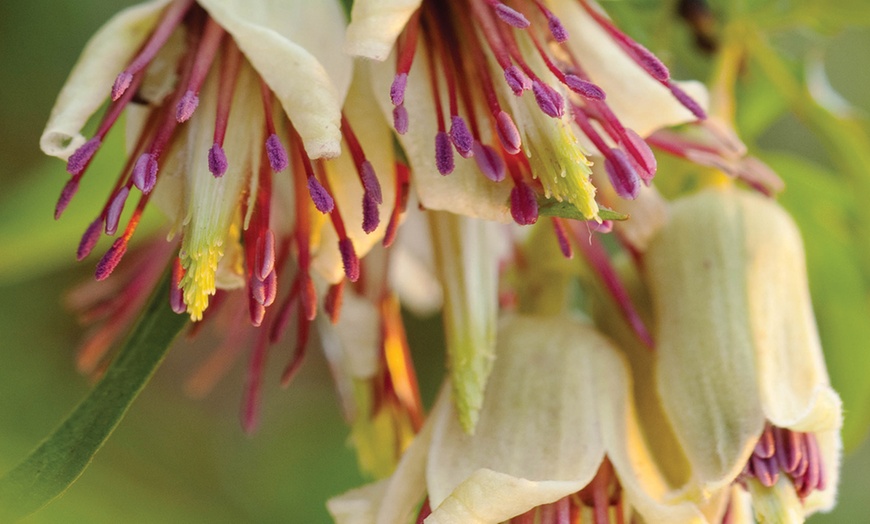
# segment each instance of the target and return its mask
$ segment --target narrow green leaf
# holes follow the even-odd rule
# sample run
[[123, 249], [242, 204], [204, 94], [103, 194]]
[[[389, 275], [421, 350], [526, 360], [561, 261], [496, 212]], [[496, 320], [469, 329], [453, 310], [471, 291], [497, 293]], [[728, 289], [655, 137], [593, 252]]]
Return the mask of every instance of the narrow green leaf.
[[[572, 204], [566, 201], [546, 200], [541, 200], [539, 203], [539, 215], [586, 221], [587, 220], [581, 212]], [[599, 210], [599, 217], [603, 220], [623, 221], [628, 219], [629, 215], [606, 208], [602, 207]]]
[[169, 277], [167, 273], [162, 280], [128, 339], [102, 379], [64, 422], [20, 464], [0, 478], [0, 522], [10, 522], [24, 517], [37, 510], [65, 491], [81, 474], [118, 424], [132, 403], [163, 359], [172, 341], [186, 323], [187, 316], [174, 314], [169, 306]]

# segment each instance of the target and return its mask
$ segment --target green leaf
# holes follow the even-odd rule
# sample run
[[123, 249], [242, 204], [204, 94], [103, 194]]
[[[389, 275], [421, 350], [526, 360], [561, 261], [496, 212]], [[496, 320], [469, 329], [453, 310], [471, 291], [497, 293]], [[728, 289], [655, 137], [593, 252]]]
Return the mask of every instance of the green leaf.
[[[585, 221], [587, 220], [581, 212], [574, 205], [566, 201], [546, 200], [542, 200], [538, 202], [539, 207], [538, 211], [540, 216], [548, 216]], [[621, 221], [629, 219], [629, 215], [618, 212], [607, 208], [601, 207], [599, 210], [599, 215], [602, 220], [608, 220]]]
[[37, 510], [65, 491], [81, 474], [118, 424], [132, 403], [163, 359], [172, 341], [186, 323], [187, 316], [175, 314], [169, 306], [169, 277], [167, 273], [152, 296], [136, 326], [102, 379], [66, 420], [20, 464], [0, 478], [0, 521], [7, 522], [22, 518]]

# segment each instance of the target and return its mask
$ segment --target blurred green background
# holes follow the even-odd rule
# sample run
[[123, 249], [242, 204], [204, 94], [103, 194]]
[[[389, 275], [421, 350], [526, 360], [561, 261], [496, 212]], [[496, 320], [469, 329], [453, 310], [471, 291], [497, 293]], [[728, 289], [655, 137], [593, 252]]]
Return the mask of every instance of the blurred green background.
[[[183, 393], [183, 382], [209, 350], [181, 342], [174, 350], [91, 466], [64, 496], [26, 521], [36, 523], [189, 522], [328, 522], [323, 501], [361, 482], [322, 355], [313, 351], [289, 391], [277, 386], [286, 347], [277, 347], [265, 385], [261, 430], [251, 438], [242, 433], [238, 419], [245, 368], [239, 365], [205, 400], [192, 400]], [[95, 259], [76, 265], [74, 255], [79, 236], [95, 212], [87, 200], [104, 197], [95, 176], [87, 180], [62, 221], [54, 223], [51, 211], [65, 179], [63, 162], [42, 158], [37, 140], [59, 88], [88, 37], [115, 11], [132, 2], [100, 0], [3, 0], [0, 9], [0, 259], [0, 472], [12, 467], [67, 414], [89, 389], [88, 381], [75, 372], [73, 358], [82, 330], [61, 304], [64, 291], [91, 276]], [[866, 242], [861, 213], [837, 199], [847, 192], [850, 206], [867, 204], [869, 193], [859, 191], [863, 184], [844, 175], [835, 132], [820, 136], [818, 121], [789, 109], [783, 85], [768, 80], [749, 63], [747, 82], [738, 94], [749, 108], [738, 116], [754, 152], [778, 168], [794, 189], [782, 197], [804, 228], [811, 267], [833, 268], [828, 276], [813, 272], [813, 290], [825, 344], [835, 348], [828, 357], [836, 385], [850, 390], [846, 416], [866, 417], [868, 343]], [[835, 89], [854, 105], [853, 121], [866, 133], [870, 75], [870, 4], [849, 0], [827, 8], [828, 2], [743, 2], [744, 13], [756, 8], [782, 27], [769, 26], [772, 45], [787, 64], [805, 64], [807, 56], [820, 57]], [[660, 53], [683, 76], [709, 75], [709, 61], [694, 49], [691, 32], [673, 16], [673, 2], [642, 1], [607, 3], [627, 29]], [[812, 523], [864, 522], [870, 514], [866, 471], [870, 470], [870, 446], [865, 442], [845, 458], [839, 506], [834, 513], [813, 518]], [[419, 334], [434, 326], [413, 320], [409, 330], [425, 399], [431, 400], [443, 370], [440, 345]], [[736, 16], [730, 2], [713, 2], [714, 14]], [[829, 228], [827, 212], [845, 220], [846, 228]], [[848, 288], [856, 306], [836, 294]]]

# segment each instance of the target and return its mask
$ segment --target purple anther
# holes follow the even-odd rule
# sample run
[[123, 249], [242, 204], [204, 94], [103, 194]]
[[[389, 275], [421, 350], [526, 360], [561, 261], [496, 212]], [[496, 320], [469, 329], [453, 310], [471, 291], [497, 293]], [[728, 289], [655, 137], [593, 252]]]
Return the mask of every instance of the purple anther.
[[[259, 327], [262, 323], [265, 317], [266, 310], [264, 306], [256, 301], [253, 297], [249, 297], [249, 317], [251, 322], [254, 327]], [[247, 415], [245, 423], [247, 428], [252, 428], [256, 426], [257, 422], [256, 420], [257, 416], [253, 413]]]
[[176, 118], [177, 122], [182, 123], [190, 119], [199, 104], [199, 99], [196, 93], [191, 90], [187, 90], [178, 103], [176, 109]]
[[403, 104], [398, 106], [394, 107], [392, 114], [393, 114], [393, 122], [394, 128], [398, 134], [403, 135], [408, 131], [409, 123], [409, 118], [407, 110]]
[[565, 259], [573, 259], [574, 253], [570, 242], [562, 224], [558, 219], [553, 219], [552, 223], [554, 227], [554, 231], [556, 236], [560, 251]]
[[382, 190], [374, 169], [371, 163], [367, 159], [360, 165], [360, 174], [361, 180], [366, 197], [372, 199], [375, 203], [379, 204], [383, 203]]
[[663, 83], [669, 81], [670, 75], [668, 68], [651, 52], [639, 43], [631, 41], [631, 49], [635, 54], [636, 62], [655, 79]]
[[169, 296], [170, 306], [173, 312], [177, 314], [183, 314], [186, 310], [186, 305], [183, 299], [183, 289], [178, 287], [175, 283], [170, 283], [170, 292]]
[[639, 175], [644, 182], [648, 184], [655, 176], [657, 169], [657, 161], [651, 149], [644, 139], [631, 129], [626, 127], [623, 138], [628, 142], [626, 149], [630, 154], [630, 159], [637, 170]]
[[553, 88], [547, 84], [539, 81], [535, 81], [532, 88], [536, 102], [542, 111], [549, 116], [553, 118], [561, 118], [564, 113], [564, 101], [562, 96]]
[[668, 82], [668, 87], [675, 98], [699, 120], [705, 120], [707, 117], [706, 111], [690, 96], [673, 82]]
[[454, 164], [453, 151], [450, 139], [447, 133], [443, 131], [439, 131], [436, 135], [435, 140], [435, 163], [438, 170], [441, 175], [447, 175], [453, 172], [454, 168]]
[[587, 223], [592, 231], [599, 232], [597, 233], [607, 234], [611, 232], [613, 228], [613, 221], [609, 220], [604, 220], [599, 223], [594, 220], [588, 220]]
[[399, 106], [403, 104], [407, 83], [408, 73], [398, 73], [394, 78], [390, 90], [390, 95], [391, 101], [394, 106]]
[[133, 79], [133, 74], [123, 70], [116, 78], [112, 88], [111, 95], [112, 101], [116, 101], [124, 94], [131, 84]]
[[360, 273], [360, 263], [351, 240], [348, 238], [344, 238], [339, 241], [338, 245], [343, 263], [345, 274], [351, 282], [355, 282], [359, 279]]
[[76, 255], [78, 261], [81, 261], [89, 255], [95, 246], [99, 239], [103, 223], [101, 217], [97, 217], [88, 227], [81, 238]]
[[610, 150], [610, 154], [606, 155], [605, 164], [605, 169], [608, 174], [611, 183], [618, 195], [622, 198], [632, 200], [636, 198], [639, 193], [641, 184], [640, 177], [632, 166], [627, 156], [622, 150], [614, 148]]
[[502, 146], [507, 153], [513, 155], [519, 153], [522, 145], [519, 132], [511, 117], [505, 111], [500, 111], [496, 117], [497, 123], [497, 132]]
[[380, 222], [379, 210], [378, 203], [375, 201], [366, 193], [363, 197], [362, 203], [363, 217], [362, 228], [365, 233], [369, 234], [376, 230]]
[[255, 276], [261, 280], [265, 279], [273, 270], [275, 266], [275, 239], [274, 234], [271, 229], [267, 229], [258, 237], [255, 261]]
[[67, 172], [73, 175], [80, 175], [88, 165], [95, 154], [101, 145], [101, 141], [98, 136], [89, 140], [77, 149], [69, 158], [67, 162]]
[[760, 457], [756, 455], [753, 455], [750, 460], [752, 473], [761, 484], [767, 487], [771, 487], [776, 484], [779, 476], [779, 470], [773, 460]]
[[273, 133], [267, 139], [265, 144], [267, 154], [272, 170], [277, 173], [285, 169], [289, 164], [288, 156], [286, 151], [278, 136]]
[[524, 74], [520, 68], [515, 65], [512, 65], [505, 69], [504, 70], [504, 77], [509, 87], [516, 96], [521, 96], [524, 91], [532, 88], [532, 81]]
[[513, 9], [502, 3], [498, 3], [494, 7], [497, 16], [504, 22], [518, 29], [524, 29], [529, 27], [530, 23], [523, 14]]
[[310, 176], [308, 179], [308, 187], [309, 193], [315, 206], [321, 213], [326, 214], [331, 212], [334, 207], [334, 201], [332, 197], [314, 176]]
[[208, 162], [209, 170], [216, 179], [222, 176], [226, 173], [228, 167], [228, 163], [225, 152], [219, 144], [215, 143], [210, 149], [208, 155]]
[[773, 428], [767, 427], [759, 439], [754, 450], [754, 454], [765, 459], [772, 457], [776, 450], [775, 441], [772, 429]]
[[553, 13], [549, 12], [547, 14], [549, 30], [557, 43], [562, 43], [568, 40], [568, 33], [562, 24], [558, 17], [556, 17]]
[[249, 292], [251, 297], [260, 305], [267, 307], [274, 303], [277, 293], [277, 276], [274, 270], [267, 275], [265, 279], [260, 279], [255, 275], [249, 279]]
[[511, 191], [510, 198], [510, 206], [511, 214], [515, 222], [520, 225], [531, 225], [536, 223], [538, 219], [538, 206], [535, 193], [532, 188], [519, 180]]
[[109, 277], [121, 260], [126, 252], [127, 248], [127, 243], [126, 238], [122, 237], [115, 240], [110, 248], [101, 259], [96, 266], [95, 275], [96, 280], [101, 281]]
[[464, 158], [470, 158], [473, 154], [473, 138], [464, 120], [461, 116], [455, 115], [451, 119], [451, 126], [449, 133], [452, 143], [458, 154]]
[[113, 198], [107, 209], [105, 227], [105, 233], [108, 235], [114, 235], [117, 230], [120, 218], [124, 205], [129, 194], [129, 188], [124, 185]]
[[605, 92], [599, 87], [592, 82], [586, 81], [573, 74], [565, 74], [565, 83], [571, 90], [587, 99], [594, 100], [605, 100], [606, 96]]
[[143, 153], [137, 160], [132, 173], [132, 179], [135, 186], [147, 195], [153, 188], [156, 183], [158, 164], [153, 155], [149, 153]]
[[490, 146], [475, 142], [473, 147], [475, 160], [479, 168], [486, 178], [496, 182], [503, 180], [506, 175], [506, 168], [503, 160], [496, 150]]
[[62, 190], [56, 206], [54, 216], [55, 220], [59, 219], [61, 215], [64, 211], [79, 188], [79, 177], [74, 177], [67, 182]]

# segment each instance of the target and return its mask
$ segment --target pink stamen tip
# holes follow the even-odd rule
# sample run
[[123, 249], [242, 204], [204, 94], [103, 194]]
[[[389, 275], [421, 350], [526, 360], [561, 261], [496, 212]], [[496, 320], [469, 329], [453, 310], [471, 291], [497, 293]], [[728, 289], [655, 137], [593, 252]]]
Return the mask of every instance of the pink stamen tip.
[[553, 219], [552, 221], [560, 251], [565, 259], [573, 259], [574, 253], [564, 227], [559, 219]]
[[371, 163], [367, 160], [361, 164], [360, 175], [365, 194], [369, 198], [377, 204], [382, 204], [383, 202], [382, 190], [374, 169]]
[[183, 290], [180, 285], [184, 274], [184, 270], [181, 265], [180, 260], [176, 257], [173, 262], [171, 279], [170, 284], [170, 304], [172, 311], [178, 314], [183, 314], [186, 310], [186, 306], [183, 299]]
[[622, 150], [613, 148], [605, 160], [605, 169], [616, 192], [622, 198], [632, 200], [636, 198], [639, 193], [641, 184], [639, 176], [631, 164], [627, 156]]
[[407, 73], [400, 73], [395, 76], [390, 89], [390, 95], [391, 101], [394, 106], [398, 106], [403, 105], [405, 93], [407, 86], [407, 80], [408, 76]]
[[549, 116], [553, 118], [559, 118], [563, 116], [564, 112], [564, 101], [561, 95], [555, 89], [544, 83], [539, 81], [535, 81], [532, 88], [536, 102], [542, 111]]
[[653, 77], [660, 82], [668, 82], [670, 77], [669, 69], [651, 52], [639, 43], [632, 41], [631, 46], [632, 51], [636, 54], [637, 63]]
[[79, 179], [75, 177], [66, 183], [62, 190], [56, 206], [54, 216], [55, 220], [59, 219], [62, 214], [79, 188]]
[[630, 144], [631, 158], [641, 178], [645, 183], [649, 183], [655, 176], [657, 169], [657, 161], [654, 154], [646, 141], [630, 128], [625, 128], [624, 139]]
[[228, 162], [224, 150], [219, 144], [215, 143], [210, 149], [208, 155], [208, 164], [210, 172], [217, 178], [221, 177], [226, 173], [228, 166]]
[[112, 88], [111, 95], [112, 101], [117, 101], [124, 94], [131, 84], [133, 79], [133, 74], [123, 70], [116, 78]]
[[548, 25], [551, 33], [556, 42], [561, 43], [567, 41], [569, 36], [567, 31], [560, 21], [558, 17], [551, 13], [548, 13]]
[[158, 164], [153, 155], [149, 153], [143, 153], [137, 160], [132, 173], [132, 180], [135, 186], [147, 195], [153, 188], [156, 183]]
[[398, 106], [394, 107], [392, 114], [393, 114], [393, 120], [394, 128], [398, 134], [403, 135], [408, 131], [409, 125], [409, 118], [407, 110], [402, 104]]
[[496, 117], [497, 123], [497, 130], [500, 141], [505, 151], [512, 155], [519, 153], [521, 146], [521, 138], [518, 130], [510, 115], [501, 110]]
[[274, 303], [277, 293], [277, 276], [274, 270], [267, 275], [265, 279], [261, 280], [255, 276], [250, 279], [250, 292], [253, 299], [264, 307], [267, 307]]
[[341, 280], [338, 284], [334, 284], [330, 287], [325, 301], [324, 308], [333, 324], [338, 323], [343, 299], [343, 293], [346, 280]]
[[591, 230], [599, 233], [606, 234], [610, 233], [613, 228], [613, 221], [609, 220], [604, 220], [600, 223], [593, 220], [589, 220], [591, 221], [587, 221]]
[[605, 92], [599, 87], [593, 83], [583, 80], [575, 75], [571, 74], [565, 74], [565, 84], [574, 92], [590, 100], [605, 100], [606, 96]]
[[532, 81], [524, 74], [520, 68], [515, 65], [512, 65], [505, 69], [504, 70], [504, 76], [507, 83], [516, 96], [521, 96], [524, 91], [532, 88]]
[[362, 228], [365, 233], [369, 234], [376, 230], [380, 222], [379, 210], [378, 203], [371, 198], [366, 193], [363, 197], [362, 207], [363, 205], [363, 217]]
[[517, 29], [524, 29], [530, 26], [530, 23], [526, 17], [521, 13], [513, 9], [502, 3], [498, 3], [494, 8], [499, 19]]
[[107, 210], [105, 228], [105, 233], [108, 235], [114, 235], [117, 230], [118, 225], [123, 208], [129, 193], [129, 188], [125, 185], [117, 193], [112, 200]]
[[288, 156], [286, 151], [278, 136], [273, 133], [266, 139], [266, 151], [272, 170], [277, 173], [284, 170], [289, 164]]
[[[260, 327], [265, 317], [266, 311], [266, 307], [256, 301], [252, 295], [249, 299], [249, 316], [251, 323], [254, 327]], [[252, 431], [256, 426], [256, 422], [253, 422], [251, 429], [246, 428], [247, 431]]]
[[127, 240], [123, 237], [116, 239], [110, 248], [104, 255], [97, 265], [95, 273], [96, 280], [101, 281], [109, 277], [119, 263], [126, 252], [127, 248]]
[[520, 225], [531, 225], [536, 223], [538, 219], [538, 206], [535, 194], [531, 187], [522, 182], [517, 182], [510, 194], [510, 206], [511, 214], [515, 222]]
[[258, 279], [263, 280], [274, 270], [275, 264], [275, 239], [274, 234], [271, 230], [267, 230], [259, 236], [257, 247], [255, 265], [256, 271], [255, 275]]
[[447, 175], [453, 172], [454, 168], [454, 164], [453, 151], [450, 139], [447, 133], [443, 131], [439, 131], [436, 135], [435, 140], [435, 163], [438, 170], [441, 175]]
[[690, 96], [673, 82], [668, 82], [668, 87], [675, 98], [699, 120], [705, 120], [707, 117], [706, 111]]
[[311, 322], [316, 317], [317, 305], [317, 298], [313, 280], [306, 274], [301, 276], [300, 287], [300, 301], [305, 319]]
[[101, 141], [98, 137], [94, 137], [86, 142], [75, 151], [69, 158], [67, 162], [67, 172], [73, 175], [80, 175], [88, 165], [95, 154], [101, 145]]
[[78, 261], [81, 261], [87, 257], [92, 251], [99, 239], [102, 226], [102, 218], [97, 217], [88, 227], [81, 238], [76, 255]]
[[338, 245], [344, 268], [345, 274], [351, 282], [355, 282], [359, 279], [360, 273], [360, 263], [351, 240], [348, 237], [340, 240]]
[[490, 146], [475, 142], [473, 147], [475, 160], [482, 173], [489, 179], [493, 181], [498, 182], [504, 179], [506, 175], [506, 170], [504, 162], [500, 155]]
[[182, 123], [190, 119], [199, 104], [199, 99], [195, 91], [187, 90], [184, 94], [179, 102], [178, 102], [176, 110], [176, 118], [177, 122]]
[[309, 193], [315, 206], [321, 213], [326, 214], [331, 212], [334, 207], [334, 199], [313, 175], [308, 178], [308, 187]]
[[458, 154], [464, 158], [470, 158], [473, 154], [473, 138], [463, 118], [457, 115], [452, 117], [451, 122], [451, 127], [449, 132], [452, 143]]

